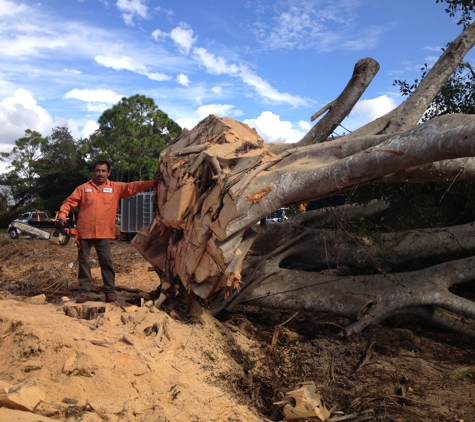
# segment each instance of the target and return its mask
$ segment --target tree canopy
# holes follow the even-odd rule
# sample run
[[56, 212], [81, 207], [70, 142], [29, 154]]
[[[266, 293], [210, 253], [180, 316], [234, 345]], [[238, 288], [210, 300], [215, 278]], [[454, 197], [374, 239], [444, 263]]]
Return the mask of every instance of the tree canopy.
[[90, 173], [86, 159], [86, 148], [83, 140], [75, 140], [67, 126], [54, 127], [50, 136], [44, 137], [37, 132], [27, 129], [24, 136], [15, 142], [15, 146], [11, 152], [2, 154], [2, 159], [9, 163], [9, 172], [1, 176], [1, 184], [7, 187], [10, 195], [14, 202], [14, 209], [40, 208], [54, 211], [58, 209], [61, 203], [72, 191], [77, 185], [88, 180]]
[[462, 25], [465, 27], [469, 25], [472, 20], [471, 14], [475, 9], [475, 2], [472, 0], [436, 0], [436, 3], [446, 3], [447, 7], [446, 12], [453, 18], [456, 14], [460, 14], [461, 16], [457, 24]]
[[43, 146], [43, 150], [42, 157], [33, 164], [33, 169], [37, 175], [34, 188], [36, 196], [36, 207], [42, 209], [47, 209], [51, 211], [57, 211], [63, 200], [79, 185], [90, 179], [90, 169], [86, 157], [87, 146], [83, 140], [75, 140], [68, 128], [63, 126], [54, 128], [51, 135], [47, 138], [48, 143]]
[[33, 204], [35, 198], [34, 191], [34, 187], [36, 175], [34, 168], [35, 163], [43, 156], [44, 148], [48, 141], [38, 132], [27, 129], [24, 136], [15, 141], [15, 146], [10, 153], [1, 152], [2, 161], [9, 163], [9, 172], [2, 176], [2, 185], [8, 186], [11, 195], [17, 204], [27, 206]]
[[104, 112], [99, 119], [99, 129], [89, 138], [90, 156], [92, 160], [105, 159], [112, 163], [112, 179], [120, 181], [144, 180], [152, 178], [156, 170], [159, 154], [172, 138], [176, 137], [181, 131], [181, 127], [168, 117], [166, 113], [159, 109], [152, 98], [137, 94], [128, 98], [122, 98], [120, 102]]

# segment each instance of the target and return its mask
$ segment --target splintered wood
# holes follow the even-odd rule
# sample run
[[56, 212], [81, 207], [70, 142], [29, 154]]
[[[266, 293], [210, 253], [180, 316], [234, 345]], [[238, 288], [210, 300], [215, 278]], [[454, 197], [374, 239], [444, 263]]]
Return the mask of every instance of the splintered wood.
[[251, 202], [256, 203], [258, 202], [271, 191], [271, 188], [270, 187], [266, 187], [252, 194], [247, 197], [247, 200]]
[[314, 420], [313, 418], [318, 418], [323, 421], [327, 420], [330, 416], [330, 413], [321, 401], [321, 397], [317, 394], [315, 384], [311, 381], [300, 383], [295, 390], [287, 392], [282, 401], [273, 404], [281, 407], [281, 410], [284, 415], [286, 420], [301, 420], [311, 418]]
[[[170, 278], [178, 277], [188, 290], [203, 298], [220, 289], [231, 291], [240, 286], [242, 262], [251, 244], [249, 239], [254, 234], [249, 232], [244, 236], [245, 229], [231, 235], [227, 231], [228, 224], [236, 217], [237, 207], [236, 200], [263, 163], [272, 159], [273, 155], [258, 134], [246, 125], [229, 118], [219, 118], [211, 114], [191, 131], [185, 130], [161, 153], [157, 172], [159, 181], [155, 189], [157, 208], [153, 221], [147, 229], [143, 229], [133, 240], [134, 245], [151, 264]], [[257, 202], [269, 192], [271, 188], [264, 188], [255, 193], [250, 201]]]

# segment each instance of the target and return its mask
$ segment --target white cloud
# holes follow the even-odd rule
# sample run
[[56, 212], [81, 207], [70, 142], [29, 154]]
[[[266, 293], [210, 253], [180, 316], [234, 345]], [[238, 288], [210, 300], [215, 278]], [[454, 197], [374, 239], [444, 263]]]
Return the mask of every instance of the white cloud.
[[58, 59], [66, 63], [65, 59], [78, 60], [87, 56], [88, 60], [100, 51], [116, 51], [122, 47], [117, 42], [117, 36], [103, 27], [93, 26], [45, 12], [43, 5], [36, 3], [32, 8], [27, 10], [13, 19], [7, 16], [2, 16], [0, 11], [0, 53], [12, 58], [21, 58], [21, 65], [32, 63], [25, 59], [45, 59], [44, 64], [49, 61], [50, 67], [58, 71]]
[[442, 53], [442, 50], [443, 48], [439, 46], [425, 46], [423, 49], [425, 50], [439, 52], [437, 53]]
[[375, 120], [375, 119], [384, 115], [394, 109], [397, 105], [395, 101], [391, 98], [386, 95], [383, 95], [376, 98], [372, 99], [358, 101], [351, 113], [351, 115], [354, 114], [362, 116], [366, 118], [368, 122]]
[[79, 138], [81, 134], [78, 128], [76, 121], [70, 118], [68, 119], [60, 117], [55, 117], [54, 127], [59, 126], [67, 126], [69, 129], [71, 133], [74, 138]]
[[258, 34], [258, 40], [265, 44], [269, 48], [302, 48], [312, 39], [320, 38], [325, 31], [325, 27], [321, 19], [314, 19], [318, 13], [305, 5], [301, 7], [292, 6], [289, 10], [282, 12], [279, 16], [275, 18], [275, 24], [270, 31], [266, 31], [266, 26], [260, 24], [260, 30]]
[[181, 74], [179, 74], [176, 79], [178, 83], [184, 86], [188, 87], [190, 83], [190, 81], [187, 75]]
[[63, 69], [63, 72], [67, 73], [76, 74], [81, 74], [82, 72], [78, 70], [74, 69], [70, 69], [67, 68]]
[[[20, 87], [12, 96], [7, 98], [0, 102], [0, 127], [2, 127], [2, 131], [0, 135], [0, 152], [10, 152], [14, 146], [16, 140], [24, 136], [27, 128], [38, 132], [43, 136], [49, 136], [55, 126], [68, 126], [73, 137], [77, 138], [80, 134], [76, 122], [72, 119], [68, 119], [60, 117], [53, 118], [46, 110], [37, 105], [36, 101], [30, 92]], [[0, 173], [5, 172], [6, 164], [0, 164]]]
[[0, 126], [2, 130], [0, 134], [0, 151], [5, 152], [10, 152], [14, 145], [16, 140], [24, 136], [27, 128], [38, 132], [43, 136], [49, 136], [55, 126], [67, 126], [75, 138], [79, 137], [80, 135], [76, 121], [70, 118], [65, 118], [57, 116], [53, 118], [48, 111], [38, 105], [35, 99], [31, 93], [23, 88], [18, 88], [13, 95], [0, 102]]
[[18, 88], [15, 84], [9, 81], [4, 80], [0, 80], [0, 99], [5, 98], [12, 95]]
[[257, 119], [247, 119], [243, 122], [255, 129], [266, 142], [277, 142], [292, 143], [297, 142], [304, 136], [306, 132], [303, 132], [298, 129], [294, 129], [290, 121], [281, 121], [280, 116], [268, 111], [264, 111]]
[[273, 8], [276, 12], [272, 25], [262, 21], [254, 23], [252, 30], [263, 47], [269, 49], [315, 49], [321, 51], [328, 51], [337, 49], [352, 50], [359, 50], [375, 45], [379, 40], [382, 30], [380, 29], [366, 27], [355, 34], [355, 27], [354, 22], [355, 10], [362, 2], [353, 0], [341, 0], [337, 2], [324, 2], [316, 0], [309, 0], [305, 2], [283, 2], [284, 9], [277, 3]]
[[157, 29], [152, 32], [152, 37], [156, 40], [158, 41], [161, 38], [165, 38], [169, 36], [166, 32], [164, 32], [158, 29]]
[[216, 86], [212, 88], [211, 87], [211, 91], [215, 94], [218, 95], [222, 95], [222, 87], [220, 86]]
[[242, 111], [234, 108], [234, 105], [226, 104], [207, 104], [209, 105], [200, 106], [197, 110], [197, 114], [200, 120], [201, 120], [210, 115], [210, 114], [214, 114], [220, 117], [231, 116], [238, 116], [243, 115]]
[[298, 123], [299, 128], [307, 132], [311, 129], [312, 125], [310, 122], [301, 120]]
[[[86, 78], [94, 74], [76, 63], [82, 60], [90, 61], [95, 55], [113, 56], [130, 55], [137, 61], [148, 65], [143, 74], [149, 74], [152, 80], [164, 80], [163, 75], [154, 73], [155, 69], [161, 71], [162, 62], [172, 69], [177, 61], [183, 62], [184, 58], [177, 54], [170, 54], [163, 48], [155, 45], [153, 53], [150, 51], [151, 41], [138, 37], [135, 30], [129, 28], [119, 31], [111, 29], [111, 22], [104, 23], [88, 21], [81, 18], [82, 14], [75, 14], [74, 9], [55, 8], [53, 4], [21, 0], [15, 0], [19, 5], [22, 1], [30, 6], [25, 13], [15, 15], [14, 19], [1, 14], [5, 11], [0, 2], [0, 71], [14, 69], [15, 64], [19, 74], [29, 70], [35, 72], [34, 77], [28, 76], [27, 80], [37, 81], [41, 77], [47, 78], [45, 71], [57, 73], [65, 68], [70, 70], [81, 69]], [[104, 9], [102, 5], [97, 5], [98, 10]], [[13, 63], [15, 58], [19, 59], [19, 63]], [[63, 80], [67, 73], [62, 73]], [[105, 15], [111, 11], [104, 10]], [[113, 0], [112, 5], [117, 3]], [[113, 18], [108, 16], [109, 21]], [[79, 9], [83, 7], [76, 5]]]
[[282, 93], [272, 87], [269, 83], [258, 76], [245, 67], [242, 67], [240, 73], [243, 82], [253, 87], [264, 99], [269, 100], [276, 103], [284, 103], [289, 104], [294, 107], [306, 106], [308, 101], [303, 98], [286, 93]]
[[184, 54], [189, 54], [190, 51], [193, 44], [196, 42], [197, 38], [193, 36], [193, 30], [188, 28], [185, 22], [180, 22], [180, 26], [175, 28], [170, 32], [170, 36], [177, 46], [180, 52]]
[[21, 87], [10, 97], [6, 98], [0, 102], [0, 126], [2, 130], [0, 134], [0, 149], [4, 151], [10, 151], [17, 139], [23, 136], [26, 129], [36, 130], [44, 136], [49, 135], [56, 124], [50, 113], [38, 105], [31, 93]]
[[158, 12], [161, 12], [165, 14], [169, 21], [175, 14], [175, 13], [173, 10], [169, 9], [164, 9], [163, 7], [157, 6], [154, 10]]
[[179, 119], [175, 119], [176, 123], [180, 125], [184, 130], [185, 128], [190, 130], [194, 128], [199, 122], [200, 120], [197, 118], [177, 118]]
[[10, 57], [25, 56], [39, 56], [40, 54], [39, 50], [46, 49], [53, 50], [59, 48], [68, 46], [68, 42], [66, 39], [59, 37], [55, 38], [51, 37], [28, 35], [22, 35], [7, 40], [9, 41], [0, 43], [0, 53]]
[[152, 33], [152, 37], [157, 41], [170, 37], [174, 42], [180, 52], [185, 55], [188, 55], [193, 45], [197, 41], [197, 37], [194, 37], [194, 32], [185, 22], [180, 22], [180, 26], [176, 27], [169, 33], [164, 32], [159, 29], [154, 30]]
[[[8, 163], [0, 162], [0, 174], [7, 173], [8, 171], [7, 166], [8, 168]], [[9, 152], [11, 151], [9, 148], [8, 150], [2, 151], [0, 151], [1, 152]], [[1, 150], [1, 146], [0, 144], [0, 148]]]
[[87, 105], [87, 109], [88, 111], [97, 112], [101, 113], [107, 109], [111, 107], [106, 104], [102, 103], [98, 103], [94, 104], [88, 103]]
[[[171, 78], [171, 77], [165, 74], [158, 72], [146, 72], [141, 74], [146, 75], [149, 79], [160, 82], [163, 81], [170, 80]], [[141, 72], [136, 72], [139, 73]]]
[[237, 117], [243, 115], [242, 110], [236, 109], [234, 105], [228, 104], [208, 104], [199, 107], [195, 110], [190, 112], [181, 111], [181, 115], [187, 115], [187, 118], [178, 118], [174, 119], [182, 128], [186, 128], [190, 130], [196, 126], [200, 121], [212, 114], [216, 115], [220, 117], [224, 117], [228, 116]]
[[203, 65], [210, 74], [220, 75], [221, 74], [234, 75], [238, 73], [238, 66], [234, 65], [228, 65], [226, 61], [223, 57], [217, 56], [212, 53], [208, 52], [205, 48], [199, 47], [193, 50], [193, 54], [195, 59], [198, 63]]
[[76, 99], [87, 102], [99, 102], [113, 104], [119, 102], [123, 96], [111, 90], [98, 89], [94, 90], [88, 89], [79, 89], [75, 88], [63, 95], [63, 99]]
[[25, 12], [30, 8], [24, 4], [17, 4], [12, 1], [4, 0], [0, 0], [0, 16], [7, 16], [11, 17], [15, 15], [21, 14]]
[[123, 11], [123, 18], [125, 23], [130, 26], [133, 26], [134, 24], [133, 20], [136, 15], [144, 19], [148, 18], [147, 17], [147, 13], [148, 9], [146, 5], [140, 0], [118, 0], [116, 4], [119, 10]]
[[196, 61], [204, 66], [209, 73], [218, 75], [223, 74], [240, 78], [246, 84], [254, 88], [258, 94], [266, 100], [276, 103], [287, 103], [294, 107], [306, 106], [308, 102], [306, 99], [286, 93], [282, 93], [275, 89], [271, 85], [242, 64], [238, 66], [234, 64], [228, 65], [227, 61], [222, 57], [210, 53], [205, 49], [200, 47], [193, 50], [193, 54]]
[[94, 121], [89, 120], [83, 128], [81, 132], [82, 136], [86, 138], [93, 134], [99, 127], [99, 125]]
[[381, 35], [384, 31], [384, 29], [376, 28], [365, 28], [364, 32], [359, 35], [355, 35], [350, 39], [344, 39], [338, 42], [333, 45], [328, 45], [326, 50], [335, 50], [337, 49], [351, 51], [357, 51], [366, 50], [372, 48], [377, 45], [381, 37]]
[[87, 109], [88, 111], [101, 113], [110, 107], [111, 104], [116, 104], [121, 100], [123, 96], [111, 90], [97, 89], [98, 90], [84, 89], [79, 89], [75, 88], [63, 95], [63, 99], [75, 99], [83, 101], [87, 103]]
[[142, 73], [146, 72], [147, 70], [146, 66], [138, 61], [128, 56], [112, 56], [96, 55], [94, 58], [95, 61], [102, 66], [111, 68], [115, 70], [128, 70], [133, 72]]
[[161, 81], [170, 80], [171, 77], [162, 73], [156, 72], [150, 72], [146, 65], [137, 60], [127, 56], [110, 56], [98, 55], [93, 58], [97, 63], [105, 67], [111, 68], [115, 70], [127, 70], [139, 74], [147, 76], [150, 80]]
[[[192, 49], [193, 44], [197, 41], [197, 37], [193, 37], [194, 33], [185, 22], [181, 22], [179, 27], [176, 27], [168, 34], [158, 29], [152, 32], [153, 38], [157, 40], [161, 38], [169, 37], [173, 39], [180, 51], [184, 54], [188, 54], [192, 50], [192, 57], [199, 65], [203, 66], [208, 73], [214, 75], [226, 75], [239, 78], [246, 84], [250, 86], [263, 98], [268, 101], [279, 104], [286, 103], [294, 107], [307, 106], [309, 100], [286, 93], [281, 93], [243, 64], [229, 64], [225, 58], [221, 56], [213, 54], [203, 47], [196, 47]], [[221, 88], [212, 88], [216, 90]]]
[[[439, 56], [426, 56], [424, 60], [429, 66], [430, 68], [439, 58]], [[424, 66], [420, 65], [416, 67], [418, 70], [422, 68]]]

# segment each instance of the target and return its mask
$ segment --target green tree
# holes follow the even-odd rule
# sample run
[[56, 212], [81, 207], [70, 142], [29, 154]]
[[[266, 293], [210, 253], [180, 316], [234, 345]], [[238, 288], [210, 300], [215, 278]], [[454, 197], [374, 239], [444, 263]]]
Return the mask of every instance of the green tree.
[[86, 159], [87, 146], [83, 140], [75, 140], [67, 126], [61, 126], [53, 129], [52, 133], [47, 139], [48, 142], [42, 146], [42, 157], [33, 164], [34, 171], [37, 175], [34, 185], [34, 190], [36, 194], [36, 199], [35, 203], [38, 208], [47, 209], [53, 212], [58, 210], [63, 200], [79, 185], [90, 179], [91, 172]]
[[25, 136], [15, 141], [15, 146], [10, 153], [2, 152], [0, 155], [3, 162], [10, 163], [7, 167], [8, 172], [2, 176], [2, 185], [7, 186], [11, 194], [17, 205], [21, 205], [28, 206], [33, 205], [35, 199], [34, 186], [37, 175], [34, 168], [34, 163], [43, 156], [43, 149], [48, 141], [38, 132], [28, 129], [25, 132]]
[[0, 213], [6, 211], [8, 208], [8, 197], [6, 192], [0, 191]]
[[475, 11], [475, 0], [436, 0], [436, 3], [446, 3], [448, 8], [444, 10], [452, 17], [459, 14], [461, 15], [460, 19], [457, 24], [465, 26], [464, 28], [468, 26], [472, 20], [471, 12]]
[[8, 190], [2, 193], [6, 196], [11, 196], [15, 203], [13, 207], [18, 212], [35, 208], [47, 209], [51, 211], [58, 210], [61, 203], [74, 189], [78, 185], [90, 179], [90, 171], [86, 158], [87, 146], [84, 140], [75, 140], [67, 126], [54, 127], [51, 136], [43, 137], [40, 133], [27, 129], [24, 136], [15, 142], [15, 146], [11, 152], [1, 154], [2, 160], [9, 163], [9, 172], [3, 175], [0, 182]]
[[112, 163], [112, 173], [111, 178], [118, 181], [122, 180], [131, 181], [135, 179], [141, 180], [152, 178], [157, 166], [160, 151], [165, 148], [169, 141], [181, 132], [181, 127], [168, 117], [166, 113], [159, 109], [152, 98], [137, 94], [128, 98], [124, 98], [117, 104], [104, 112], [98, 120], [99, 128], [89, 139], [91, 160], [106, 159]]

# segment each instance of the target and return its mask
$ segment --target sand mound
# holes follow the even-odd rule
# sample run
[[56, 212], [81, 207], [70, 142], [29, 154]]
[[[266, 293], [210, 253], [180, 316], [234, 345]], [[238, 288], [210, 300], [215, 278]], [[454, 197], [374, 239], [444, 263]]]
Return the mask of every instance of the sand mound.
[[[1, 336], [0, 359], [2, 363], [0, 387], [7, 388], [36, 384], [39, 393], [30, 393], [32, 401], [43, 393], [44, 399], [37, 404], [32, 419], [26, 419], [27, 413], [0, 407], [0, 420], [45, 420], [49, 418], [64, 420], [111, 421], [215, 421], [231, 420], [254, 421], [261, 420], [246, 407], [240, 404], [224, 389], [226, 373], [243, 370], [232, 357], [233, 339], [220, 323], [196, 307], [193, 323], [183, 324], [153, 307], [137, 307], [123, 308], [117, 305], [110, 305], [95, 330], [91, 327], [94, 322], [77, 319], [65, 315], [62, 305], [24, 303], [7, 297], [0, 301], [0, 330]], [[43, 415], [47, 418], [40, 419], [38, 415]]]

